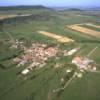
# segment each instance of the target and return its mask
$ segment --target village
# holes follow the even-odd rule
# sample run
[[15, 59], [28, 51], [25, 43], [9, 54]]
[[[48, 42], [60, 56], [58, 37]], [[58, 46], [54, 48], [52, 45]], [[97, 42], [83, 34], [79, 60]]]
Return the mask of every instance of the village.
[[[55, 2], [55, 0], [40, 0], [32, 2], [32, 0], [28, 1], [23, 0], [1, 0], [0, 19], [0, 100], [100, 100], [100, 95], [99, 97], [100, 89], [100, 31], [100, 9], [97, 7], [100, 6], [100, 2], [98, 2], [96, 6], [96, 0], [92, 4], [92, 0], [89, 4], [89, 0], [79, 0], [83, 2], [78, 2], [78, 0], [71, 2], [67, 0], [62, 0]], [[22, 4], [25, 2], [27, 4]]]
[[[13, 59], [14, 62], [17, 63], [17, 67], [19, 67], [23, 66], [28, 63], [30, 64], [23, 70], [22, 70], [21, 74], [24, 75], [26, 75], [35, 68], [37, 68], [38, 69], [43, 67], [47, 65], [47, 62], [46, 61], [50, 58], [54, 57], [57, 58], [57, 54], [62, 53], [63, 55], [61, 56], [65, 56], [68, 57], [73, 55], [79, 51], [80, 49], [80, 47], [77, 47], [70, 50], [62, 50], [62, 52], [58, 46], [49, 46], [46, 44], [35, 42], [34, 41], [30, 47], [26, 47], [24, 46], [22, 41], [20, 41], [16, 40], [16, 44], [12, 45], [11, 48], [18, 48], [19, 46], [20, 44], [20, 46], [23, 50], [24, 51], [23, 54], [22, 54], [19, 56]], [[77, 67], [77, 69], [81, 72], [79, 73], [75, 72], [77, 73], [77, 77], [81, 78], [83, 74], [82, 73], [86, 71], [92, 71], [90, 70], [96, 71], [97, 67], [96, 69], [95, 61], [92, 60], [87, 57], [84, 57], [75, 55], [72, 60], [71, 63]], [[72, 71], [69, 69], [66, 70], [67, 74], [68, 73]], [[63, 64], [60, 64], [60, 68], [61, 66]]]
[[24, 52], [20, 57], [16, 57], [16, 58], [12, 60], [16, 63], [17, 63], [17, 67], [19, 67], [23, 66], [28, 63], [30, 62], [30, 64], [27, 68], [22, 71], [22, 74], [25, 75], [29, 73], [31, 69], [32, 70], [34, 70], [32, 69], [36, 67], [40, 68], [46, 65], [46, 61], [51, 57], [57, 56], [56, 55], [58, 51], [58, 48], [56, 47], [47, 47], [47, 45], [45, 44], [36, 43], [32, 43], [32, 46], [29, 48], [28, 48], [24, 46], [20, 46], [24, 48]]

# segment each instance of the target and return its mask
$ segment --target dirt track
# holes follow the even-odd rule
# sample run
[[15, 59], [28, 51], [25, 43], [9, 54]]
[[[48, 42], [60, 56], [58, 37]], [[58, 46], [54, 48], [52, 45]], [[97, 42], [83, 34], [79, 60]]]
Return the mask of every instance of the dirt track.
[[76, 25], [71, 25], [67, 26], [67, 27], [76, 31], [84, 33], [95, 37], [99, 37], [100, 39], [100, 32], [93, 30], [83, 27], [80, 26], [75, 24]]
[[44, 31], [38, 31], [38, 33], [39, 33], [46, 36], [53, 38], [62, 43], [71, 42], [75, 41], [71, 39], [70, 38], [58, 35], [56, 35], [56, 34]]

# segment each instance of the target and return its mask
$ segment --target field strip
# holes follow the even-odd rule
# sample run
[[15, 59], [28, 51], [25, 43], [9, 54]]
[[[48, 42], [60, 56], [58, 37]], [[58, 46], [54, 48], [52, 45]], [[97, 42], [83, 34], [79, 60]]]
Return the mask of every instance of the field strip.
[[91, 71], [93, 70], [89, 71], [89, 72], [96, 73], [100, 74], [100, 71]]
[[54, 90], [54, 92], [59, 92], [61, 90], [65, 90], [63, 89], [67, 88], [74, 78], [75, 78], [76, 75], [75, 72], [68, 82], [66, 82], [65, 86], [61, 88], [57, 88], [59, 89]]
[[25, 14], [21, 15], [0, 15], [0, 20], [1, 20], [9, 18], [19, 17], [30, 16], [32, 14]]
[[100, 26], [90, 23], [86, 23], [86, 25], [91, 26], [96, 28], [100, 28]]
[[67, 26], [67, 27], [76, 31], [84, 33], [95, 37], [99, 37], [100, 39], [100, 32], [93, 30], [83, 27], [76, 25], [71, 25]]
[[71, 39], [70, 38], [58, 35], [56, 35], [56, 34], [44, 31], [38, 31], [38, 33], [39, 33], [46, 36], [53, 38], [62, 43], [71, 42], [75, 41]]
[[12, 43], [15, 43], [15, 39], [14, 38], [9, 32], [5, 31], [3, 32], [8, 36]]
[[12, 18], [17, 16], [15, 15], [0, 15], [0, 20], [6, 19], [7, 18]]

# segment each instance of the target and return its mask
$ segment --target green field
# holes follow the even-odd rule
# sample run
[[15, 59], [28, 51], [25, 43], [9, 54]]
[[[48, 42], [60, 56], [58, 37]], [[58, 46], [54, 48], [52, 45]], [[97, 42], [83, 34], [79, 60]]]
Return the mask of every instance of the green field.
[[[71, 30], [66, 27], [66, 25], [68, 25], [84, 23], [96, 21], [95, 24], [100, 20], [96, 17], [91, 15], [92, 16], [85, 16], [85, 10], [84, 12], [80, 11], [56, 11], [49, 9], [32, 9], [30, 10], [25, 10], [21, 11], [19, 10], [15, 10], [15, 13], [23, 13], [32, 14], [34, 15], [38, 13], [39, 16], [39, 14], [43, 14], [41, 18], [37, 19], [29, 19], [22, 21], [17, 20], [5, 22], [1, 28], [0, 26], [0, 100], [100, 100], [100, 85], [99, 87], [100, 81], [100, 73], [93, 73], [88, 72], [84, 73], [83, 77], [81, 78], [74, 78], [74, 79], [69, 85], [69, 86], [59, 93], [53, 93], [52, 90], [61, 87], [61, 83], [60, 79], [64, 76], [69, 77], [66, 73], [66, 69], [68, 68], [72, 68], [75, 70], [77, 70], [75, 66], [70, 64], [71, 60], [72, 60], [73, 56], [69, 57], [62, 57], [62, 55], [58, 61], [58, 62], [63, 64], [65, 65], [60, 68], [56, 69], [54, 65], [56, 61], [55, 59], [50, 59], [50, 60], [46, 66], [38, 70], [34, 70], [30, 72], [27, 76], [22, 76], [18, 74], [29, 65], [26, 64], [25, 66], [19, 67], [13, 62], [13, 58], [18, 56], [22, 54], [23, 52], [22, 50], [18, 49], [10, 49], [11, 43], [11, 38], [12, 36], [14, 40], [16, 39], [24, 41], [24, 42], [27, 47], [30, 46], [32, 41], [38, 42], [45, 43], [49, 45], [52, 44], [56, 45], [60, 44], [59, 49], [64, 50], [69, 50], [76, 47], [80, 47], [81, 49], [75, 54], [78, 55], [83, 56], [87, 56], [90, 51], [97, 46], [99, 47], [96, 50], [90, 57], [92, 59], [98, 64], [98, 71], [100, 68], [100, 39]], [[62, 44], [51, 38], [38, 34], [38, 31], [46, 31], [50, 32], [73, 39], [76, 42]], [[92, 28], [92, 27], [84, 25], [82, 25], [82, 26], [93, 29]], [[12, 14], [14, 11], [9, 12]], [[97, 28], [93, 28], [94, 31]], [[82, 16], [77, 16], [80, 14]], [[96, 31], [100, 31], [99, 29]]]

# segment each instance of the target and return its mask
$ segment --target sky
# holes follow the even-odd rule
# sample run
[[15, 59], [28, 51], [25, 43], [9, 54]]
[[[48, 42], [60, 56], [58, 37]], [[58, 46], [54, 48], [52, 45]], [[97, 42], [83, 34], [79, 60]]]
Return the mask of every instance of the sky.
[[55, 7], [53, 6], [60, 7], [69, 7], [72, 6], [70, 7], [74, 6], [77, 7], [75, 6], [82, 7], [100, 7], [100, 0], [0, 0], [0, 6], [4, 6], [17, 5], [41, 5]]

